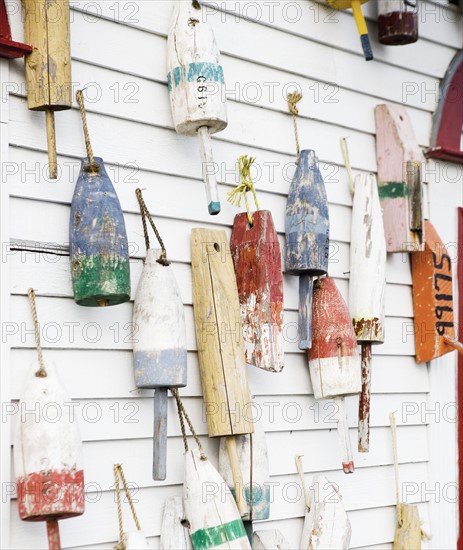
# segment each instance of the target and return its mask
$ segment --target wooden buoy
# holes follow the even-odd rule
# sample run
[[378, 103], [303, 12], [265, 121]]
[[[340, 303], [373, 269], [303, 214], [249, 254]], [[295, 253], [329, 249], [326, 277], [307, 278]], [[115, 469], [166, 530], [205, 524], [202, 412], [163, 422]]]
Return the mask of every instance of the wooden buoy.
[[416, 359], [417, 363], [423, 363], [455, 350], [463, 352], [462, 345], [454, 341], [455, 337], [454, 307], [452, 261], [441, 238], [431, 223], [425, 220], [426, 236], [425, 251], [411, 254], [412, 269]]
[[407, 252], [423, 250], [424, 244], [424, 227], [421, 173], [421, 168], [424, 161], [424, 156], [417, 143], [409, 117], [403, 105], [382, 104], [377, 106], [375, 111], [376, 121], [376, 146], [378, 170], [378, 185], [384, 224], [387, 252]]
[[167, 498], [164, 507], [161, 527], [160, 542], [160, 548], [164, 550], [191, 550], [192, 548], [190, 533], [189, 529], [190, 525], [185, 515], [183, 501], [181, 497]]
[[275, 530], [262, 530], [254, 532], [253, 539], [252, 550], [291, 550], [290, 544], [279, 530], [273, 529]]
[[23, 0], [25, 28], [25, 41], [32, 46], [32, 51], [25, 60], [27, 89], [28, 109], [46, 112], [46, 126], [48, 147], [49, 173], [51, 179], [57, 179], [56, 139], [55, 132], [54, 112], [72, 108], [72, 89], [70, 39], [70, 6], [67, 0]]
[[393, 545], [393, 550], [421, 550], [421, 545], [422, 539], [430, 539], [429, 535], [422, 531], [418, 508], [416, 505], [407, 504], [400, 502], [398, 461], [397, 436], [397, 431], [395, 413], [389, 415], [392, 434], [395, 480], [396, 504], [396, 528]]
[[290, 186], [287, 202], [285, 227], [286, 237], [285, 260], [286, 273], [300, 276], [299, 287], [299, 313], [300, 349], [307, 349], [311, 347], [312, 337], [312, 299], [313, 277], [326, 274], [328, 269], [329, 247], [329, 218], [326, 192], [322, 176], [319, 169], [315, 151], [311, 150], [303, 150], [300, 154], [300, 160]]
[[[144, 532], [141, 529], [132, 498], [130, 489], [127, 484], [121, 464], [115, 464], [113, 468], [115, 481], [115, 486], [118, 512], [119, 534], [119, 544], [115, 546], [115, 550], [148, 550], [149, 548]], [[126, 500], [128, 501], [136, 528], [136, 530], [124, 531], [123, 523], [122, 504], [120, 484], [121, 480], [122, 482]]]
[[[268, 460], [268, 453], [265, 433], [259, 421], [254, 423], [254, 433], [236, 436], [238, 458], [243, 478], [244, 489], [247, 511], [246, 515], [242, 517], [243, 521], [248, 522], [264, 520], [268, 519], [270, 515], [270, 480]], [[223, 437], [220, 442], [219, 455], [219, 473], [224, 479], [235, 497], [233, 474], [227, 451], [226, 441]]]
[[[154, 404], [153, 473], [153, 480], [164, 480], [166, 476], [167, 414], [168, 388], [177, 388], [187, 386], [187, 355], [185, 322], [183, 304], [177, 282], [166, 256], [166, 251], [157, 229], [142, 196], [141, 189], [136, 190], [140, 207], [145, 236], [146, 250], [146, 257], [134, 300], [133, 321], [137, 334], [133, 347], [133, 361], [135, 382], [138, 389], [155, 389]], [[148, 219], [159, 240], [162, 250], [151, 249], [147, 230], [146, 219]]]
[[[130, 299], [130, 276], [127, 234], [122, 210], [118, 197], [101, 158], [94, 157], [89, 142], [86, 138], [88, 156], [82, 162], [71, 205], [70, 226], [70, 257], [74, 299], [80, 306], [102, 307], [120, 304]], [[83, 103], [81, 103], [81, 111], [84, 119]], [[84, 128], [88, 138], [85, 121]]]
[[314, 286], [313, 305], [313, 346], [308, 352], [310, 375], [315, 399], [334, 399], [337, 409], [336, 416], [338, 424], [338, 431], [343, 455], [342, 460], [343, 469], [345, 473], [353, 473], [354, 469], [344, 402], [344, 396], [358, 394], [361, 390], [361, 375], [356, 338], [347, 306], [335, 284], [334, 279], [328, 277], [317, 280]]
[[223, 479], [207, 458], [201, 455], [198, 448], [185, 453], [184, 503], [186, 516], [189, 522], [192, 545], [195, 550], [224, 549], [236, 549], [251, 550], [243, 523], [232, 495]]
[[296, 465], [301, 481], [306, 509], [303, 528], [299, 548], [303, 550], [349, 550], [352, 529], [348, 516], [342, 504], [342, 499], [337, 486], [329, 481], [324, 475], [314, 475], [311, 486], [307, 490], [301, 455], [295, 455]]
[[360, 6], [369, 0], [325, 0], [329, 6], [337, 10], [352, 9], [360, 38], [365, 60], [369, 61], [373, 59], [373, 53], [369, 39], [367, 26]]
[[[235, 216], [230, 243], [236, 275], [241, 311], [246, 363], [271, 372], [280, 372], [284, 366], [283, 337], [283, 281], [280, 246], [270, 210], [259, 210], [256, 194], [250, 173], [250, 168], [255, 159], [243, 156], [238, 159], [241, 179], [241, 184], [229, 194], [229, 201], [239, 206], [244, 195], [247, 211]], [[256, 202], [257, 211], [250, 213], [246, 195], [247, 191], [252, 191]]]
[[[79, 433], [78, 425], [73, 417], [73, 409], [69, 406], [71, 400], [61, 383], [53, 364], [44, 362], [40, 345], [39, 328], [36, 311], [34, 290], [28, 289], [35, 329], [37, 349], [39, 358], [38, 363], [33, 365], [22, 391], [19, 405], [20, 417], [17, 427], [14, 445], [14, 460], [17, 488], [17, 498], [20, 519], [27, 521], [47, 521], [48, 542], [50, 550], [61, 550], [58, 520], [75, 517], [84, 513], [85, 503], [84, 478], [82, 458], [82, 444]], [[39, 411], [38, 415], [24, 414], [24, 411]]]
[[246, 516], [247, 510], [244, 497], [242, 476], [239, 465], [235, 436], [254, 432], [250, 409], [251, 403], [246, 371], [237, 285], [226, 232], [203, 229], [192, 229], [192, 261], [194, 314], [199, 361], [207, 424], [210, 437], [225, 436], [233, 474], [237, 504], [241, 514]]
[[388, 45], [404, 45], [413, 43], [418, 40], [418, 16], [417, 5], [419, 0], [382, 0], [377, 2], [378, 8], [378, 39], [380, 43]]
[[384, 305], [386, 282], [386, 245], [376, 179], [373, 174], [356, 176], [352, 215], [349, 293], [349, 307], [354, 328], [358, 343], [362, 345], [362, 391], [359, 403], [359, 431], [358, 448], [359, 452], [368, 452], [369, 448], [370, 428], [369, 430], [371, 382], [371, 345], [384, 343], [385, 324]]
[[227, 127], [227, 117], [225, 99], [225, 87], [223, 69], [219, 62], [219, 53], [213, 32], [207, 21], [207, 16], [203, 13], [199, 2], [187, 0], [176, 0], [172, 26], [168, 37], [167, 80], [175, 129], [180, 134], [188, 136], [198, 135], [200, 142], [200, 149], [203, 167], [203, 177], [205, 185], [209, 214], [216, 215], [221, 209], [216, 180], [216, 173], [212, 151], [211, 135]]
[[20, 43], [12, 40], [12, 37], [5, 4], [5, 0], [0, 0], [0, 57], [10, 59], [23, 57], [25, 55], [32, 52], [32, 47], [26, 44]]

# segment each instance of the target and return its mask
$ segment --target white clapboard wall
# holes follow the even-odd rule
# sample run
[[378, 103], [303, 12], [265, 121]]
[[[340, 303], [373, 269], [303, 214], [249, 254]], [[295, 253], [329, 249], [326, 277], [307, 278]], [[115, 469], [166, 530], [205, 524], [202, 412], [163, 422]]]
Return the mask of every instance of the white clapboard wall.
[[[140, 186], [163, 236], [186, 308], [189, 383], [180, 393], [212, 462], [218, 464], [218, 441], [209, 440], [204, 420], [193, 321], [190, 258], [190, 229], [200, 226], [230, 230], [236, 209], [225, 201], [236, 180], [235, 160], [242, 154], [256, 156], [259, 174], [255, 181], [261, 207], [270, 209], [283, 247], [285, 201], [294, 167], [294, 134], [284, 95], [298, 84], [302, 88], [299, 127], [301, 145], [317, 150], [330, 204], [331, 230], [330, 271], [345, 298], [348, 294], [351, 198], [338, 139], [347, 135], [354, 173], [376, 171], [374, 108], [379, 102], [405, 103], [421, 147], [428, 145], [439, 82], [455, 52], [462, 47], [461, 12], [442, 2], [421, 1], [419, 43], [399, 48], [381, 46], [376, 39], [376, 2], [364, 5], [376, 60], [365, 63], [351, 12], [334, 12], [311, 0], [252, 2], [235, 0], [210, 2], [206, 12], [221, 50], [228, 92], [229, 127], [213, 138], [223, 212], [212, 219], [206, 209], [197, 140], [176, 135], [171, 118], [166, 81], [166, 40], [172, 8], [171, 0], [91, 2], [75, 0], [70, 5], [74, 89], [86, 87], [88, 122], [95, 154], [104, 158], [124, 209], [131, 251], [132, 299], [140, 273], [145, 244], [134, 190]], [[123, 463], [127, 479], [139, 488], [135, 496], [140, 523], [153, 548], [158, 548], [164, 499], [181, 494], [183, 470], [182, 440], [172, 398], [169, 403], [167, 480], [155, 483], [151, 478], [152, 436], [152, 391], [137, 391], [131, 374], [132, 302], [103, 310], [78, 307], [72, 297], [67, 249], [70, 203], [84, 147], [78, 108], [55, 115], [60, 180], [48, 182], [44, 114], [27, 111], [23, 61], [0, 61], [0, 152], [3, 164], [0, 191], [2, 247], [0, 312], [2, 325], [0, 385], [3, 421], [1, 425], [2, 520], [1, 547], [20, 549], [45, 548], [45, 525], [20, 522], [14, 493], [11, 438], [17, 419], [14, 411], [29, 364], [36, 358], [26, 289], [35, 287], [46, 360], [55, 362], [75, 405], [84, 443], [87, 507], [84, 516], [60, 523], [63, 548], [113, 548], [118, 533], [112, 464]], [[451, 488], [456, 479], [456, 448], [452, 404], [455, 399], [455, 353], [427, 367], [415, 365], [410, 264], [405, 254], [387, 258], [386, 344], [374, 348], [370, 454], [355, 454], [356, 474], [347, 477], [339, 469], [339, 451], [329, 402], [314, 402], [305, 355], [297, 348], [297, 279], [285, 276], [285, 368], [280, 375], [249, 369], [250, 384], [267, 434], [274, 495], [270, 519], [257, 528], [279, 528], [294, 549], [298, 545], [304, 517], [304, 505], [293, 456], [302, 453], [307, 477], [320, 471], [339, 486], [352, 525], [352, 548], [391, 548], [395, 528], [394, 488], [389, 413], [397, 410], [401, 481], [407, 484], [408, 502], [418, 503], [426, 531], [433, 533], [429, 548], [456, 547], [456, 509]], [[456, 206], [462, 204], [461, 167], [428, 162], [431, 219], [446, 243], [456, 243]], [[23, 34], [19, 0], [7, 0], [14, 38], [20, 41]], [[346, 398], [352, 441], [356, 449], [357, 398]], [[456, 258], [456, 246], [448, 245]]]

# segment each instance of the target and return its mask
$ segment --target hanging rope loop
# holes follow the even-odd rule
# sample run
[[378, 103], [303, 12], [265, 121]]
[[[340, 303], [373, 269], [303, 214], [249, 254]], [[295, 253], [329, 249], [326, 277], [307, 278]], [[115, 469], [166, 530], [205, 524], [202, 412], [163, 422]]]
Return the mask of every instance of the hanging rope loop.
[[185, 422], [187, 423], [191, 433], [194, 438], [200, 452], [202, 461], [207, 459], [202, 446], [198, 436], [187, 413], [182, 401], [181, 401], [178, 390], [177, 388], [171, 388], [171, 391], [175, 398], [176, 399], [178, 415], [181, 428], [184, 445], [185, 452], [188, 452], [189, 448], [188, 444], [186, 431]]
[[34, 324], [35, 339], [39, 365], [39, 370], [35, 372], [35, 376], [43, 378], [47, 376], [40, 339], [40, 329], [37, 312], [36, 306], [35, 293], [34, 289], [30, 288], [28, 290], [28, 296], [30, 304], [31, 309], [32, 317]]
[[135, 509], [132, 499], [130, 489], [128, 486], [121, 464], [114, 464], [113, 468], [114, 474], [117, 503], [119, 530], [119, 544], [114, 548], [117, 550], [125, 550], [123, 522], [122, 508], [120, 482], [122, 481], [124, 490], [131, 509], [132, 514], [137, 530], [141, 530], [140, 524]]
[[339, 139], [340, 141], [341, 149], [345, 166], [347, 171], [349, 186], [352, 196], [355, 192], [355, 187], [353, 175], [351, 166], [350, 161], [347, 140], [346, 136]]
[[302, 94], [298, 92], [291, 92], [293, 93], [288, 93], [287, 97], [288, 107], [290, 112], [293, 116], [293, 120], [295, 136], [297, 157], [295, 163], [297, 165], [299, 164], [300, 156], [300, 146], [298, 132], [297, 123], [297, 119], [299, 112], [297, 107], [297, 103], [303, 98]]
[[83, 90], [78, 90], [76, 93], [76, 99], [79, 106], [82, 122], [87, 153], [87, 156], [89, 160], [89, 164], [85, 166], [85, 170], [92, 176], [99, 174], [100, 170], [99, 164], [95, 162], [93, 151], [91, 144], [87, 122], [83, 92]]
[[238, 158], [238, 165], [241, 182], [235, 189], [228, 193], [228, 201], [233, 204], [239, 207], [241, 206], [241, 200], [244, 198], [249, 224], [253, 227], [253, 219], [247, 197], [247, 193], [251, 191], [253, 195], [255, 205], [257, 210], [259, 210], [259, 205], [255, 188], [250, 171], [252, 165], [255, 161], [255, 157], [248, 157], [247, 155], [243, 155]]
[[150, 248], [150, 243], [147, 225], [146, 220], [147, 218], [150, 224], [161, 247], [161, 253], [160, 257], [156, 262], [164, 266], [169, 266], [170, 264], [167, 258], [167, 254], [165, 246], [163, 241], [143, 198], [141, 189], [137, 188], [136, 190], [136, 194], [139, 204], [143, 227], [146, 248], [147, 252]]

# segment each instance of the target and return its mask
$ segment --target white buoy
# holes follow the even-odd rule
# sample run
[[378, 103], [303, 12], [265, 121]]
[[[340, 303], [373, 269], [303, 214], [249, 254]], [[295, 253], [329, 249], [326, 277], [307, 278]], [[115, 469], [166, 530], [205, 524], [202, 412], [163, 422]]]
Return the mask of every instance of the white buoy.
[[195, 7], [191, 0], [176, 0], [172, 26], [168, 37], [167, 78], [174, 124], [176, 131], [180, 134], [188, 136], [199, 135], [200, 149], [203, 167], [203, 175], [206, 191], [209, 213], [213, 215], [220, 213], [220, 201], [217, 188], [216, 173], [213, 157], [210, 135], [224, 129], [227, 125], [224, 76], [222, 67], [219, 62], [219, 54], [214, 35], [199, 4]]
[[192, 546], [189, 529], [189, 524], [184, 511], [183, 501], [181, 497], [173, 497], [166, 499], [164, 507], [161, 527], [160, 544], [160, 548], [164, 550], [191, 550]]
[[226, 483], [217, 471], [207, 459], [202, 457], [198, 449], [185, 452], [184, 508], [186, 516], [190, 524], [190, 531], [193, 548], [197, 550], [207, 550], [224, 549], [251, 550], [244, 526], [234, 499]]
[[[254, 421], [254, 434], [236, 435], [237, 452], [243, 480], [243, 489], [248, 513], [241, 518], [245, 521], [256, 521], [268, 519], [270, 514], [270, 492], [268, 454], [265, 432], [259, 422]], [[234, 495], [234, 480], [227, 450], [226, 438], [221, 438], [219, 453], [219, 472]], [[252, 491], [252, 508], [250, 510], [251, 496]]]
[[279, 530], [264, 530], [260, 531], [255, 531], [253, 537], [253, 541], [252, 550], [291, 550], [291, 546]]
[[154, 406], [153, 473], [153, 479], [162, 480], [166, 479], [167, 412], [168, 388], [184, 387], [187, 382], [187, 358], [185, 322], [183, 305], [178, 286], [171, 267], [157, 262], [161, 256], [161, 251], [156, 249], [148, 249], [141, 277], [138, 285], [134, 303], [133, 321], [136, 332], [133, 345], [134, 359], [134, 372], [136, 387], [142, 389], [155, 389]]

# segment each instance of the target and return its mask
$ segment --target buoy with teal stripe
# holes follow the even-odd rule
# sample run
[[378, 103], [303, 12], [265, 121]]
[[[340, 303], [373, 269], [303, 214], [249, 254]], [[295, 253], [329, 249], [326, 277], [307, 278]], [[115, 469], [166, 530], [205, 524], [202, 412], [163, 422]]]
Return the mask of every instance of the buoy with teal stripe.
[[178, 134], [189, 136], [198, 135], [200, 142], [200, 150], [202, 161], [203, 175], [206, 191], [209, 214], [214, 215], [218, 214], [221, 208], [216, 179], [217, 170], [214, 162], [210, 135], [223, 130], [227, 125], [224, 73], [219, 61], [219, 54], [214, 35], [198, 2], [187, 0], [177, 0], [174, 9], [173, 23], [168, 38], [168, 69], [167, 80], [174, 126]]

